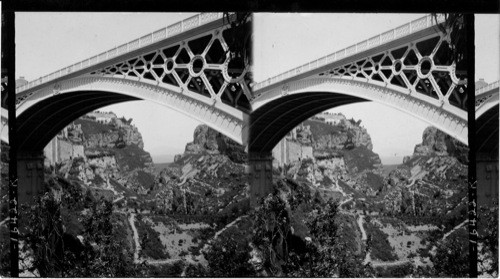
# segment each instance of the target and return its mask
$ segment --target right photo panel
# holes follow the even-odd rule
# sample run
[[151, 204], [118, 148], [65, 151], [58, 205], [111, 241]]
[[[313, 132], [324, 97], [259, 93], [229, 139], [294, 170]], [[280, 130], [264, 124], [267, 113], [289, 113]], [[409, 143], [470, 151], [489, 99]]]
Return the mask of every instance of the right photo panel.
[[496, 14], [476, 14], [475, 19], [475, 127], [476, 168], [477, 186], [477, 226], [478, 248], [478, 275], [489, 275], [498, 276], [498, 225], [499, 179], [499, 164], [498, 160], [499, 150], [499, 102], [500, 60], [499, 56], [500, 50], [499, 42], [500, 32], [500, 16]]
[[291, 14], [255, 13], [254, 18], [252, 73], [253, 77], [248, 143], [249, 177], [251, 204], [262, 212], [260, 232], [270, 236], [267, 242], [253, 242], [260, 274], [266, 276], [309, 277], [403, 277], [410, 276], [439, 277], [469, 277], [471, 260], [469, 253], [469, 198], [468, 175], [469, 167], [477, 167], [477, 220], [478, 248], [478, 275], [483, 276], [498, 276], [498, 100], [499, 76], [498, 15], [475, 15], [475, 90], [477, 166], [469, 165], [469, 153], [468, 104], [472, 96], [468, 91], [467, 58], [468, 45], [464, 15], [449, 14]]

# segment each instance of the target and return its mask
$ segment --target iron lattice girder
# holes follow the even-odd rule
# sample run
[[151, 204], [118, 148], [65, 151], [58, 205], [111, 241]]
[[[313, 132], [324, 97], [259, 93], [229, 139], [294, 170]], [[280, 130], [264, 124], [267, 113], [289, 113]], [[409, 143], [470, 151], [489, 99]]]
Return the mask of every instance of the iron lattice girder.
[[477, 119], [489, 110], [494, 107], [499, 105], [499, 99], [500, 81], [496, 81], [484, 87], [478, 89], [475, 93], [475, 118]]
[[390, 48], [384, 51], [370, 55], [364, 58], [335, 67], [317, 75], [322, 76], [328, 76], [334, 78], [344, 78], [378, 84], [382, 86], [393, 85], [395, 89], [404, 93], [413, 94], [419, 99], [418, 93], [431, 98], [436, 101], [429, 100], [429, 103], [439, 106], [453, 106], [465, 111], [467, 110], [466, 77], [466, 73], [457, 73], [452, 58], [452, 52], [444, 35], [440, 34], [435, 34], [401, 45]]
[[[234, 47], [231, 42], [232, 36], [251, 33], [251, 18], [232, 26], [233, 15], [195, 27], [189, 27], [188, 31], [162, 37], [156, 32], [134, 41], [107, 52], [107, 56], [100, 55], [72, 66], [61, 72], [54, 79], [52, 74], [19, 89], [16, 101], [16, 113], [18, 117], [37, 104], [58, 97], [62, 94], [71, 94], [77, 99], [78, 92], [99, 91], [104, 95], [108, 92], [121, 94], [138, 99], [144, 99], [165, 105], [200, 121], [219, 131], [239, 143], [245, 145], [247, 134], [245, 121], [250, 110], [249, 95], [250, 72], [246, 63], [235, 63]], [[35, 129], [39, 125], [32, 120], [25, 124]], [[163, 33], [169, 33], [172, 27], [166, 27]], [[201, 14], [199, 24], [205, 14]], [[139, 44], [144, 42], [144, 48]], [[186, 22], [193, 21], [189, 18]], [[239, 28], [237, 33], [235, 27]]]
[[121, 78], [136, 80], [173, 90], [177, 89], [181, 93], [187, 92], [209, 98], [215, 102], [221, 102], [246, 112], [250, 110], [249, 99], [251, 95], [249, 87], [250, 80], [247, 75], [248, 67], [235, 67], [230, 64], [231, 60], [229, 48], [225, 38], [225, 32], [229, 32], [230, 26], [224, 26], [217, 29], [194, 36], [187, 40], [160, 48], [156, 50], [101, 69], [89, 74], [99, 76]]
[[257, 110], [273, 100], [292, 94], [307, 94], [307, 92], [328, 92], [346, 94], [386, 104], [417, 117], [434, 125], [467, 144], [467, 107], [466, 72], [457, 72], [452, 53], [448, 43], [448, 39], [436, 26], [432, 26], [393, 40], [381, 44], [382, 37], [373, 37], [379, 40], [373, 48], [367, 48], [373, 38], [365, 41], [358, 49], [359, 44], [315, 61], [255, 85], [254, 97], [251, 101], [253, 109]]
[[[258, 104], [260, 98], [275, 87], [287, 86], [291, 82], [301, 79], [311, 78], [315, 76], [354, 80], [384, 86], [393, 85], [396, 90], [408, 95], [424, 95], [430, 97], [429, 103], [438, 106], [454, 106], [465, 112], [467, 108], [466, 103], [467, 98], [465, 81], [466, 73], [456, 73], [455, 64], [451, 59], [452, 52], [448, 44], [447, 39], [436, 27], [432, 27], [377, 47], [361, 52], [355, 53], [349, 57], [349, 50], [342, 51], [342, 56], [335, 61], [320, 67], [312, 65], [313, 70], [308, 70], [300, 67], [295, 69], [295, 73], [286, 73], [278, 77], [283, 80], [279, 82], [264, 82], [255, 86], [254, 97], [251, 104]], [[321, 63], [317, 59], [314, 64]]]
[[[19, 107], [39, 90], [45, 87], [53, 86], [55, 91], [58, 91], [58, 82], [77, 77], [92, 75], [135, 80], [165, 88], [180, 93], [202, 96], [209, 99], [213, 103], [219, 102], [246, 112], [250, 110], [249, 99], [251, 95], [249, 87], [250, 77], [248, 66], [244, 64], [232, 65], [232, 60], [228, 44], [226, 42], [232, 34], [232, 27], [226, 19], [219, 19], [175, 36], [154, 42], [156, 31], [146, 42], [145, 47], [136, 49], [136, 43], [143, 42], [142, 38], [112, 50], [79, 63], [35, 81], [20, 89], [15, 105]], [[244, 23], [246, 32], [250, 32], [251, 17]], [[125, 51], [121, 50], [124, 46], [135, 50]], [[170, 32], [169, 26], [163, 33]], [[105, 55], [114, 57], [107, 60]], [[101, 55], [104, 62], [100, 63]], [[116, 55], [124, 51], [123, 55]], [[89, 68], [82, 69], [85, 65]], [[201, 13], [200, 17], [206, 15]], [[56, 77], [52, 76], [57, 73]]]

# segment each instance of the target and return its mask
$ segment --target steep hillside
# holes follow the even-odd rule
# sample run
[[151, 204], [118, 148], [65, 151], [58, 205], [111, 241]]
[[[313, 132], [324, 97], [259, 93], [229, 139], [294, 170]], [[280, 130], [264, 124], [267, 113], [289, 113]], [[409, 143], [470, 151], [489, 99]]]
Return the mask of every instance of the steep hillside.
[[[331, 198], [338, 202], [341, 214], [352, 216], [357, 222], [353, 233], [345, 237], [343, 241], [350, 241], [366, 248], [364, 263], [370, 262], [379, 276], [402, 276], [412, 274], [417, 269], [425, 270], [428, 275], [433, 274], [434, 262], [439, 261], [434, 254], [428, 254], [432, 249], [444, 245], [441, 238], [463, 226], [467, 216], [467, 147], [447, 135], [432, 127], [427, 128], [422, 135], [422, 142], [416, 145], [414, 154], [405, 158], [404, 163], [385, 173], [377, 154], [373, 153], [370, 137], [360, 125], [361, 121], [348, 120], [341, 115], [336, 115], [336, 122], [326, 124], [322, 119], [314, 118], [304, 122], [296, 128], [286, 140], [304, 146], [312, 146], [312, 157], [304, 157], [283, 166], [283, 175], [314, 190], [320, 199], [327, 200]], [[356, 235], [364, 235], [364, 237], [353, 237]]]
[[[83, 146], [83, 153], [74, 152], [79, 148], [66, 148], [79, 156], [68, 156], [56, 164], [53, 172], [47, 172], [47, 183], [54, 197], [60, 197], [62, 222], [66, 237], [84, 244], [86, 253], [95, 253], [97, 240], [92, 235], [94, 221], [102, 220], [100, 228], [112, 228], [106, 232], [122, 243], [121, 252], [113, 253], [123, 258], [113, 258], [114, 267], [124, 263], [130, 267], [128, 276], [182, 276], [236, 277], [243, 276], [340, 277], [404, 276], [415, 275], [431, 277], [448, 274], [435, 266], [455, 265], [461, 269], [461, 256], [456, 263], [451, 263], [445, 251], [461, 254], [466, 244], [462, 240], [466, 217], [467, 185], [466, 147], [433, 128], [425, 129], [422, 142], [416, 146], [414, 154], [405, 158], [404, 163], [385, 175], [378, 156], [373, 151], [370, 137], [360, 122], [337, 115], [335, 122], [329, 123], [314, 117], [300, 125], [286, 138], [295, 153], [274, 170], [273, 192], [255, 207], [250, 206], [248, 176], [245, 172], [247, 156], [242, 147], [226, 137], [204, 125], [195, 128], [192, 142], [186, 144], [185, 153], [175, 156], [175, 162], [155, 171], [150, 155], [142, 149], [142, 136], [129, 120], [117, 118], [107, 113], [100, 122], [90, 117], [77, 120], [60, 139], [76, 146]], [[2, 167], [2, 179], [6, 177]]]
[[[132, 119], [117, 118], [114, 114], [108, 112], [109, 122], [99, 122], [88, 115], [76, 120], [66, 128], [66, 136], [57, 138], [59, 142], [68, 142], [73, 146], [83, 146], [83, 153], [78, 156], [57, 160], [57, 172], [68, 178], [81, 181], [87, 185], [113, 191], [115, 196], [121, 195], [113, 189], [113, 184], [118, 184], [137, 193], [143, 193], [154, 184], [155, 171], [151, 156], [148, 152], [144, 151], [142, 137], [136, 127], [131, 124]], [[64, 151], [59, 150], [59, 154]]]
[[[374, 181], [378, 182], [383, 180], [382, 175], [381, 161], [378, 155], [372, 151], [371, 139], [366, 130], [360, 125], [361, 121], [347, 120], [343, 115], [339, 115], [340, 119], [337, 124], [329, 124], [320, 119], [313, 118], [302, 123], [295, 130], [296, 136], [285, 140], [299, 143], [304, 146], [312, 146], [312, 158], [303, 158], [284, 166], [287, 175], [299, 181], [306, 181], [317, 187], [329, 190], [329, 196], [345, 200], [351, 198], [345, 193], [351, 189], [364, 195], [370, 195], [380, 187], [379, 183], [370, 183]], [[346, 185], [350, 189], [346, 189], [342, 185]]]

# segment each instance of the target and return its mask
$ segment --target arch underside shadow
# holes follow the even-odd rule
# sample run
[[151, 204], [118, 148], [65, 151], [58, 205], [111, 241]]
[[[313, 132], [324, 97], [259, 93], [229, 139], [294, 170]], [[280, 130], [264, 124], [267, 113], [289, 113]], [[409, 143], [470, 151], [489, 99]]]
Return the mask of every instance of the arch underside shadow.
[[480, 116], [476, 120], [476, 153], [483, 153], [490, 154], [493, 156], [498, 156], [499, 148], [499, 106], [495, 105]]
[[174, 110], [203, 123], [227, 136], [239, 144], [246, 145], [248, 133], [245, 125], [248, 121], [248, 114], [220, 102], [214, 102], [207, 98], [202, 98], [190, 92], [177, 92], [175, 88], [164, 87], [137, 81], [103, 77], [91, 77], [87, 76], [61, 82], [56, 88], [48, 87], [35, 92], [27, 97], [17, 108], [16, 112], [19, 126], [18, 141], [25, 148], [29, 150], [39, 149], [42, 144], [47, 142], [46, 137], [35, 139], [34, 130], [38, 133], [45, 133], [50, 132], [48, 137], [58, 134], [52, 133], [52, 129], [60, 131], [64, 126], [52, 124], [64, 121], [66, 125], [79, 116], [101, 107], [121, 102], [133, 100], [144, 100], [153, 102]]
[[341, 94], [335, 94], [327, 92], [311, 92], [306, 94], [299, 94], [291, 95], [271, 101], [252, 113], [250, 117], [249, 152], [259, 152], [263, 153], [271, 151], [285, 135], [302, 122], [311, 117], [325, 110], [344, 105], [367, 101], [368, 100], [357, 97]]
[[39, 151], [43, 149], [57, 133], [76, 119], [92, 111], [106, 106], [123, 102], [142, 99], [134, 97], [115, 93], [96, 91], [82, 91], [77, 94], [63, 94], [42, 100], [27, 109], [17, 117], [17, 136], [16, 140], [20, 150], [30, 152]]

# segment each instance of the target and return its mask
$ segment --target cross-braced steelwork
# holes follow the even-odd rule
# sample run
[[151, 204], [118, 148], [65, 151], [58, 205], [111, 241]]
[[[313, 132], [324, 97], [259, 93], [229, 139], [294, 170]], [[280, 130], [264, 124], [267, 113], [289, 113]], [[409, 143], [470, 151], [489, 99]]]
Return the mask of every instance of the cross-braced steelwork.
[[[444, 21], [443, 17], [435, 18], [429, 15], [329, 55], [316, 60], [255, 85], [251, 102], [254, 111], [271, 109], [268, 105], [280, 99], [284, 102], [292, 96], [312, 93], [325, 92], [354, 97], [351, 101], [345, 100], [342, 104], [365, 100], [383, 103], [417, 117], [437, 127], [467, 144], [467, 115], [466, 72], [457, 72], [448, 35], [443, 33], [436, 25]], [[339, 104], [333, 104], [329, 107], [323, 101], [324, 110]], [[257, 119], [261, 114], [256, 112]]]
[[244, 79], [249, 67], [239, 68], [230, 68], [230, 61], [229, 48], [226, 42], [231, 33], [227, 26], [208, 33], [196, 36], [185, 41], [138, 56], [132, 59], [109, 66], [91, 73], [93, 75], [140, 81], [182, 92], [187, 92], [209, 98], [216, 102], [221, 102], [248, 112], [250, 108], [248, 100], [251, 96], [247, 81]]
[[481, 116], [486, 112], [492, 108], [499, 105], [499, 100], [500, 80], [490, 84], [484, 87], [478, 89], [475, 93], [475, 118], [477, 119]]
[[[18, 131], [22, 134], [24, 128], [31, 135], [35, 135], [39, 129], [33, 129], [33, 124], [40, 128], [54, 126], [60, 129], [59, 125], [52, 125], [49, 119], [54, 119], [40, 114], [46, 109], [39, 104], [46, 102], [47, 109], [53, 103], [59, 102], [59, 107], [69, 107], [80, 102], [71, 117], [75, 118], [87, 112], [91, 108], [96, 109], [95, 105], [84, 105], [85, 101], [93, 101], [103, 106], [118, 102], [136, 99], [150, 100], [174, 109], [200, 121], [219, 131], [241, 144], [246, 142], [245, 120], [250, 110], [249, 99], [251, 95], [249, 87], [250, 79], [248, 64], [236, 59], [234, 49], [235, 40], [249, 41], [251, 20], [248, 16], [241, 22], [237, 22], [237, 15], [224, 16], [221, 12], [198, 15], [157, 31], [29, 83], [24, 86], [17, 88], [16, 113], [20, 118]], [[52, 111], [43, 114], [64, 114], [61, 108], [52, 107]], [[73, 102], [67, 98], [68, 94], [74, 95]], [[90, 92], [102, 92], [98, 96]], [[35, 121], [37, 117], [44, 120]]]

